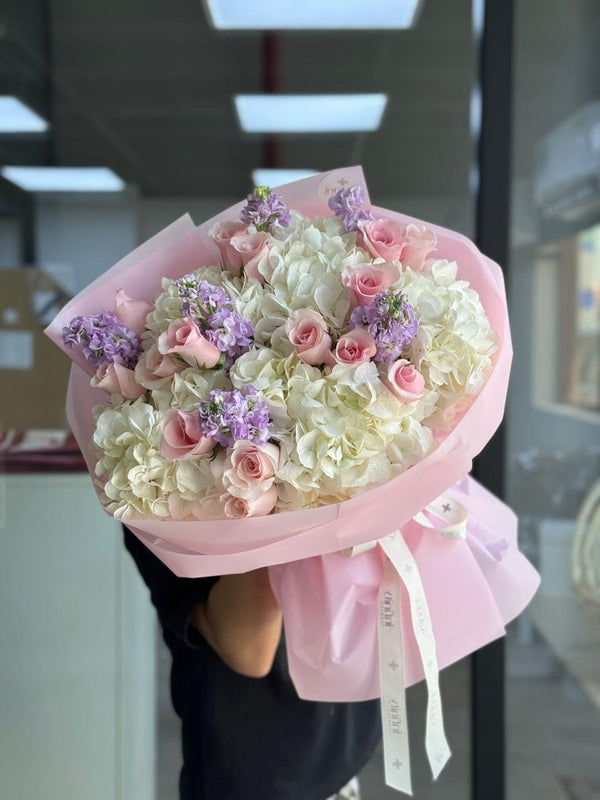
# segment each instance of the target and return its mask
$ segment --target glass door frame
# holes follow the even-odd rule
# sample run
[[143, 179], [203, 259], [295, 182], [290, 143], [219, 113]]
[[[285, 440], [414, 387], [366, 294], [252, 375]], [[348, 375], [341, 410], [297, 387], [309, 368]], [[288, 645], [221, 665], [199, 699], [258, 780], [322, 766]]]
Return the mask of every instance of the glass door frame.
[[[474, 35], [479, 39], [479, 61], [474, 90], [481, 99], [481, 123], [475, 127], [476, 150], [472, 184], [476, 190], [475, 241], [480, 250], [502, 267], [507, 286], [509, 281], [509, 219], [511, 156], [511, 130], [514, 0], [473, 0]], [[504, 800], [506, 791], [505, 700], [505, 643], [502, 637], [471, 655], [471, 796], [473, 800]], [[500, 498], [505, 497], [505, 434], [503, 423], [486, 448], [474, 461], [473, 476]]]

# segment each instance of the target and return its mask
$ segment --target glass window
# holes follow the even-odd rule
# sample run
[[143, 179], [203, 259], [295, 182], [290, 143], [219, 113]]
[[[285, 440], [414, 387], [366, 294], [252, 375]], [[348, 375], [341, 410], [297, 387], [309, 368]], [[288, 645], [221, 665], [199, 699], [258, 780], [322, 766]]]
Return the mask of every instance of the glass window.
[[510, 285], [510, 305], [515, 352], [507, 420], [506, 470], [509, 502], [520, 516], [521, 545], [535, 562], [542, 576], [541, 588], [526, 614], [512, 627], [508, 653], [508, 796], [513, 800], [535, 797], [580, 798], [597, 794], [600, 780], [597, 755], [600, 747], [600, 601], [598, 577], [600, 531], [597, 510], [600, 469], [600, 339], [599, 335], [600, 215], [600, 102], [600, 72], [597, 54], [600, 41], [600, 9], [596, 3], [580, 0], [567, 4], [524, 0], [516, 3]]

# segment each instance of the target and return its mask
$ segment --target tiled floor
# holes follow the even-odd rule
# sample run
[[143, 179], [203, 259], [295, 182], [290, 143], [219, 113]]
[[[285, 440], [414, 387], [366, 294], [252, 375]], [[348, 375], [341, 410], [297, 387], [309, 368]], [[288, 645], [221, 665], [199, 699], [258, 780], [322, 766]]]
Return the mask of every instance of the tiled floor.
[[[592, 707], [577, 685], [564, 674], [543, 643], [521, 646], [514, 635], [509, 641], [507, 700], [508, 753], [507, 800], [599, 800], [595, 788], [600, 784], [600, 710]], [[408, 690], [408, 702], [411, 731], [414, 796], [420, 800], [469, 800], [469, 664], [465, 661], [444, 671], [441, 678], [446, 728], [453, 756], [437, 783], [432, 783], [424, 757], [423, 741], [425, 704], [424, 686], [420, 685]], [[180, 764], [179, 724], [169, 702], [169, 654], [159, 638], [159, 724], [157, 778], [158, 800], [178, 800], [177, 783]], [[381, 753], [377, 752], [361, 774], [362, 800], [397, 800], [402, 796], [384, 786]]]

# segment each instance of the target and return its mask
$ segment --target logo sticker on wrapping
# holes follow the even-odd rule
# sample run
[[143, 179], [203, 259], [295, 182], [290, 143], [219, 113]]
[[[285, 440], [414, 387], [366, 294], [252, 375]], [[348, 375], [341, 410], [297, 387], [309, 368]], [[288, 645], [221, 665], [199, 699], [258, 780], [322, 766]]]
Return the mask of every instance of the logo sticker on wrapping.
[[364, 189], [368, 204], [368, 191], [363, 179], [359, 178], [359, 174], [355, 169], [353, 174], [347, 169], [340, 169], [327, 174], [320, 183], [317, 190], [319, 197], [326, 202], [341, 189], [346, 188], [352, 185], [359, 185]]

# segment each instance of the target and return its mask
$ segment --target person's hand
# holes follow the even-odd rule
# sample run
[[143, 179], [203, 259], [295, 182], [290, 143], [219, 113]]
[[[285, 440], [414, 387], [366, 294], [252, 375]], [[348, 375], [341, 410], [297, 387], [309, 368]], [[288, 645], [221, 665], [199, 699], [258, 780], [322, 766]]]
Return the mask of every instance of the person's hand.
[[266, 676], [270, 672], [280, 639], [282, 627], [282, 615], [269, 581], [268, 568], [261, 568], [245, 573], [222, 576], [213, 586], [206, 602], [195, 606], [189, 620], [229, 667], [246, 676], [259, 678]]

